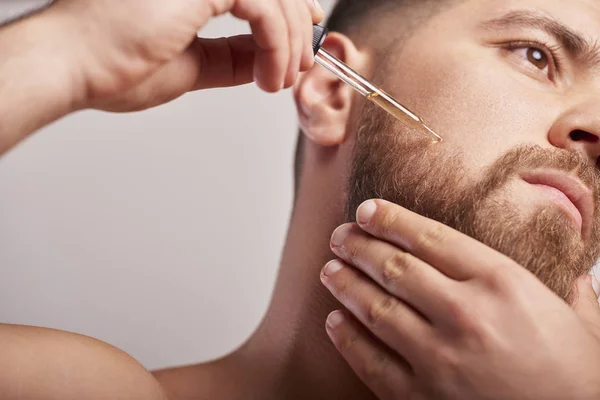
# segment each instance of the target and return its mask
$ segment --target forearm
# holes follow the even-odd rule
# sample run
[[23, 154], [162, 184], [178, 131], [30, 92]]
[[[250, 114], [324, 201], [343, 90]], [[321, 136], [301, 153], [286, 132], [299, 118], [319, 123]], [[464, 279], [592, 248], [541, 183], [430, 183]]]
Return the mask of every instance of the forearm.
[[33, 132], [75, 110], [76, 106], [76, 88], [79, 84], [75, 66], [75, 57], [76, 51], [69, 36], [66, 24], [48, 10], [44, 12], [0, 28], [0, 155], [4, 153]]

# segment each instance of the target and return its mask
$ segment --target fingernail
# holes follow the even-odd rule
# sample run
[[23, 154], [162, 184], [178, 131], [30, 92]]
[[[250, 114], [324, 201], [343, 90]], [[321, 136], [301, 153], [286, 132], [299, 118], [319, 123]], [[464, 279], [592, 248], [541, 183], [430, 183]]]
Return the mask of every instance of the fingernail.
[[326, 323], [330, 328], [334, 329], [340, 325], [345, 320], [345, 316], [343, 312], [339, 310], [338, 310], [329, 314]]
[[360, 205], [357, 211], [357, 222], [362, 225], [368, 224], [375, 213], [377, 209], [377, 204], [372, 200], [368, 200]]
[[321, 5], [318, 0], [313, 0], [314, 7], [318, 10], [323, 11], [323, 7]]
[[338, 247], [342, 246], [346, 239], [349, 233], [350, 229], [350, 225], [343, 225], [339, 227], [333, 232], [331, 239], [331, 245], [334, 247]]
[[343, 268], [343, 264], [339, 261], [337, 260], [333, 260], [328, 263], [324, 266], [323, 272], [325, 276], [331, 276]]

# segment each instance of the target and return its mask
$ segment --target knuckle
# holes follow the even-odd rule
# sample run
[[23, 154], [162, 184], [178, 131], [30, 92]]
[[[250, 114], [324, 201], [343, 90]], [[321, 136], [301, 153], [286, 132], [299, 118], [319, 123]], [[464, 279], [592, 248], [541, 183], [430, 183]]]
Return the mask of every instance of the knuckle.
[[417, 235], [416, 239], [414, 244], [417, 249], [421, 249], [423, 250], [430, 249], [439, 245], [439, 243], [443, 242], [447, 234], [446, 227], [443, 225], [435, 223], [433, 225]]
[[405, 275], [408, 268], [410, 268], [410, 256], [406, 252], [397, 251], [383, 263], [381, 274], [382, 282], [384, 287], [391, 289], [398, 289], [402, 283], [404, 275]]
[[366, 321], [370, 328], [376, 329], [381, 326], [382, 322], [387, 316], [391, 314], [397, 305], [397, 301], [394, 297], [390, 296], [385, 296], [384, 300], [375, 301], [371, 303], [367, 310], [366, 317]]
[[473, 325], [472, 320], [472, 314], [468, 310], [464, 302], [460, 301], [456, 297], [451, 297], [446, 300], [446, 311], [448, 315], [449, 319], [453, 321], [454, 325], [461, 329], [462, 332], [465, 328], [469, 329]]
[[461, 363], [461, 358], [453, 348], [447, 345], [439, 345], [434, 348], [433, 351], [432, 359], [437, 366], [443, 370], [447, 371], [456, 371], [460, 369]]
[[448, 308], [448, 315], [451, 319], [456, 330], [457, 335], [470, 349], [478, 351], [486, 347], [486, 344], [496, 336], [493, 325], [489, 321], [485, 312], [482, 311], [480, 307], [472, 303], [463, 302], [456, 300], [450, 300]]
[[498, 348], [498, 343], [496, 342], [496, 338], [501, 337], [493, 325], [481, 319], [471, 320], [471, 324], [468, 329], [468, 333], [464, 339], [465, 346], [475, 353], [487, 353], [488, 349]]
[[488, 269], [485, 273], [483, 273], [480, 275], [483, 280], [484, 284], [491, 292], [496, 293], [507, 293], [515, 288], [515, 284], [518, 284], [518, 282], [513, 282], [512, 276], [507, 268], [503, 268], [500, 266]]
[[362, 365], [360, 369], [361, 373], [360, 374], [363, 378], [365, 380], [372, 384], [377, 382], [381, 380], [384, 373], [385, 368], [389, 361], [388, 356], [384, 352], [380, 351], [376, 351], [372, 357], [367, 358]]

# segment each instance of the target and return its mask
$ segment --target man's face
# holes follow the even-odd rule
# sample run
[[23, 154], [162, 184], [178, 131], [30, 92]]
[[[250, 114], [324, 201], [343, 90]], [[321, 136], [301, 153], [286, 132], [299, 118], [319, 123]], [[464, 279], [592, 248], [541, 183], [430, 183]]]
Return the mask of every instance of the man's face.
[[587, 271], [600, 255], [600, 227], [597, 209], [600, 180], [596, 163], [600, 152], [600, 45], [600, 1], [595, 0], [528, 0], [467, 0], [432, 18], [386, 60], [385, 75], [377, 78], [384, 88], [423, 117], [445, 140], [435, 145], [425, 133], [409, 130], [368, 103], [357, 122], [355, 151], [348, 191], [348, 217], [352, 219], [357, 206], [367, 198], [382, 197], [447, 224], [506, 254], [530, 270], [559, 295], [568, 300], [573, 280]]

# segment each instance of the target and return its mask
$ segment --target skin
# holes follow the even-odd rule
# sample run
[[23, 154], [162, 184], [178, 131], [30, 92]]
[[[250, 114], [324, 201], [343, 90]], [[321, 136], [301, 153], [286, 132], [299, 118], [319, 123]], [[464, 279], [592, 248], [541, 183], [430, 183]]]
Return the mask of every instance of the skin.
[[[330, 233], [345, 220], [346, 177], [356, 141], [364, 101], [322, 68], [314, 68], [295, 79], [294, 90], [301, 127], [307, 138], [298, 193], [271, 305], [257, 331], [236, 351], [213, 362], [148, 373], [127, 355], [93, 339], [37, 328], [0, 326], [0, 350], [4, 356], [0, 372], [0, 395], [4, 398], [46, 398], [235, 399], [375, 399], [373, 379], [381, 375], [363, 376], [365, 383], [353, 372], [368, 360], [373, 348], [361, 353], [350, 348], [340, 356], [322, 325], [330, 312], [342, 306], [320, 282], [319, 271], [334, 255], [329, 246]], [[289, 81], [284, 78], [298, 53], [287, 51], [285, 28], [275, 44], [261, 44], [260, 31], [275, 20], [291, 21], [282, 17], [262, 19], [248, 14], [260, 10], [268, 15], [281, 5], [299, 5], [291, 1], [271, 2], [269, 9], [255, 9], [256, 2], [183, 1], [163, 3], [130, 0], [118, 8], [107, 0], [88, 1], [62, 0], [45, 12], [0, 30], [0, 46], [5, 56], [0, 63], [0, 94], [14, 101], [0, 103], [0, 143], [3, 152], [30, 133], [52, 121], [78, 109], [91, 108], [124, 111], [146, 108], [172, 99], [191, 89], [239, 84], [251, 81], [255, 74], [260, 87], [273, 91], [293, 82], [298, 69], [292, 67]], [[594, 85], [582, 85], [576, 96], [556, 96], [502, 63], [507, 76], [489, 73], [486, 64], [474, 69], [481, 47], [469, 44], [466, 24], [456, 24], [456, 18], [470, 19], [482, 12], [507, 7], [517, 2], [479, 1], [466, 1], [464, 13], [452, 18], [440, 14], [432, 23], [453, 22], [450, 32], [462, 33], [461, 40], [434, 42], [433, 29], [421, 29], [402, 51], [413, 53], [400, 74], [392, 74], [385, 87], [425, 117], [433, 128], [443, 128], [444, 145], [471, 150], [465, 161], [474, 173], [511, 147], [526, 141], [549, 147], [566, 140], [571, 125], [593, 121], [594, 113], [590, 111]], [[375, 76], [373, 46], [378, 30], [365, 28], [357, 38], [332, 33], [325, 44], [329, 50], [367, 76]], [[232, 11], [254, 21], [255, 43], [246, 37], [222, 42], [193, 41], [194, 33], [213, 15], [206, 10]], [[568, 332], [583, 330], [581, 321], [596, 321], [588, 283], [579, 292], [579, 307], [573, 312], [562, 303], [560, 327]], [[576, 1], [560, 16], [570, 14], [581, 28], [583, 17], [590, 28], [599, 11], [592, 1]], [[554, 347], [556, 358], [590, 351], [597, 344], [590, 339], [574, 342], [574, 348]], [[470, 370], [483, 371], [495, 377], [494, 358], [469, 357]], [[463, 385], [464, 375], [448, 374], [439, 393], [442, 398]], [[526, 275], [524, 284], [536, 286], [554, 304], [561, 300], [544, 290], [534, 276]], [[381, 224], [376, 220], [357, 228], [375, 238]], [[509, 321], [522, 310], [519, 301], [512, 301], [504, 315]], [[323, 14], [307, 7], [305, 25], [320, 20]], [[528, 1], [531, 6], [559, 8], [559, 2]], [[482, 286], [476, 295], [493, 297], [497, 293]], [[401, 389], [382, 379], [387, 394]], [[431, 221], [418, 219], [415, 227], [430, 227]], [[132, 24], [131, 13], [141, 16], [139, 28]], [[468, 353], [469, 347], [455, 343], [453, 350]], [[466, 394], [481, 393], [475, 385], [465, 387]], [[236, 62], [224, 56], [228, 42]], [[541, 388], [528, 382], [519, 382], [530, 391]], [[52, 32], [55, 40], [33, 40]], [[508, 117], [503, 111], [509, 109], [524, 118]], [[582, 359], [580, 369], [594, 368], [596, 364], [582, 365], [589, 359]], [[546, 372], [533, 378], [552, 380]], [[484, 256], [493, 250], [479, 244]], [[507, 289], [503, 294], [513, 300], [514, 292]], [[47, 67], [42, 72], [36, 67], [47, 60]], [[33, 110], [24, 106], [32, 102], [40, 105]], [[498, 319], [492, 323], [507, 326], [506, 320]], [[149, 15], [169, 15], [154, 21]], [[405, 231], [405, 227], [396, 227], [388, 232]], [[520, 364], [521, 356], [508, 361]], [[464, 259], [464, 265], [471, 265], [473, 259]], [[570, 390], [561, 398], [573, 398]], [[472, 132], [485, 132], [486, 139]], [[431, 261], [431, 271], [440, 266]], [[466, 111], [475, 118], [465, 120]], [[359, 354], [353, 362], [348, 355]], [[376, 260], [368, 263], [376, 269]], [[233, 64], [240, 68], [232, 73]]]
[[[326, 327], [334, 343], [358, 374], [381, 399], [414, 398], [504, 399], [509, 398], [598, 398], [600, 390], [594, 379], [600, 367], [597, 321], [578, 317], [568, 306], [515, 261], [443, 225], [421, 217], [389, 202], [366, 203], [358, 209], [357, 224], [343, 225], [332, 236], [331, 247], [339, 259], [326, 265], [320, 279], [348, 311], [332, 313]], [[504, 26], [500, 29], [482, 29], [480, 23], [519, 9], [537, 10], [562, 22], [594, 44], [600, 36], [600, 5], [594, 1], [573, 2], [567, 11], [561, 1], [467, 1], [431, 19], [390, 58], [383, 86], [400, 97], [443, 134], [444, 142], [431, 151], [421, 151], [412, 139], [388, 139], [384, 132], [368, 132], [370, 125], [359, 116], [354, 128], [384, 143], [367, 153], [372, 160], [383, 159], [391, 150], [420, 153], [411, 166], [413, 174], [425, 167], [434, 178], [439, 177], [457, 193], [464, 179], [456, 182], [444, 155], [458, 156], [463, 175], [469, 183], [481, 180], [494, 162], [518, 146], [531, 145], [549, 153], [563, 151], [581, 154], [594, 169], [586, 172], [587, 193], [597, 208], [597, 160], [600, 154], [598, 119], [595, 110], [600, 81], [598, 65], [558, 49], [562, 68], [532, 62], [527, 53], [531, 46], [548, 54], [543, 42], [554, 48], [557, 40], [541, 29]], [[546, 242], [551, 248], [571, 246], [571, 252], [595, 254], [577, 269], [586, 271], [597, 256], [597, 210], [578, 226], [550, 195], [519, 179], [509, 179], [491, 196], [487, 209], [501, 203], [503, 212], [492, 214], [508, 228], [507, 218], [516, 215], [523, 225], [542, 211], [552, 212], [554, 222], [546, 228], [565, 232], [556, 243]], [[589, 277], [580, 280], [574, 305], [587, 308], [586, 315], [599, 316]], [[516, 239], [508, 236], [508, 248], [531, 240], [536, 232], [523, 231]], [[382, 177], [394, 176], [394, 169], [404, 161], [386, 163]], [[398, 135], [417, 134], [398, 127], [387, 127]], [[403, 187], [410, 179], [400, 174], [394, 187]], [[422, 205], [435, 200], [435, 194], [422, 194]], [[543, 377], [548, 371], [561, 371], [553, 381]], [[535, 44], [506, 46], [511, 41], [539, 42]], [[571, 267], [566, 261], [561, 274], [567, 276]], [[364, 118], [367, 122], [374, 111], [367, 107]], [[394, 74], [395, 65], [402, 65], [401, 73]], [[394, 193], [374, 190], [394, 198]], [[498, 222], [487, 230], [500, 229]], [[356, 201], [354, 192], [349, 194], [350, 201]], [[392, 147], [392, 140], [403, 143]], [[515, 260], [526, 256], [515, 254]]]
[[[273, 92], [292, 85], [298, 73], [312, 67], [312, 24], [322, 21], [323, 12], [313, 1], [181, 0], [167, 2], [88, 0], [59, 0], [42, 12], [0, 28], [0, 46], [3, 56], [0, 66], [0, 96], [11, 101], [0, 101], [0, 155], [33, 132], [47, 124], [75, 111], [92, 108], [120, 112], [139, 110], [167, 102], [191, 90], [238, 85], [255, 81], [264, 91]], [[174, 394], [127, 354], [106, 344], [87, 337], [48, 329], [20, 326], [0, 325], [0, 399], [99, 399], [116, 398], [139, 399], [177, 399]], [[214, 40], [196, 39], [196, 33], [213, 17], [228, 12], [251, 23], [252, 34]], [[204, 382], [198, 393], [224, 398], [210, 389], [210, 382]]]
[[[321, 275], [321, 280], [354, 316], [338, 310], [328, 317], [327, 330], [334, 343], [355, 371], [380, 399], [514, 399], [529, 398], [562, 399], [568, 396], [579, 399], [595, 399], [600, 393], [600, 386], [595, 381], [600, 365], [600, 332], [598, 324], [600, 313], [590, 276], [579, 280], [577, 307], [581, 318], [564, 302], [520, 265], [502, 254], [446, 226], [379, 199], [364, 203], [358, 210], [357, 225], [345, 225], [332, 235], [332, 249], [340, 259], [327, 264]], [[544, 379], [546, 375], [558, 377], [552, 380]]]
[[[72, 112], [88, 108], [120, 112], [140, 110], [170, 101], [192, 90], [239, 85], [255, 81], [264, 91], [273, 92], [292, 85], [299, 71], [304, 71], [313, 65], [311, 24], [322, 20], [324, 12], [311, 1], [272, 0], [259, 2], [248, 0], [180, 0], [155, 6], [140, 0], [121, 2], [117, 8], [111, 0], [58, 0], [43, 12], [3, 28], [0, 45], [7, 57], [1, 66], [0, 91], [15, 96], [0, 108], [0, 153], [4, 152], [37, 129]], [[252, 34], [214, 40], [197, 39], [196, 34], [211, 18], [228, 12], [251, 23]], [[47, 64], [48, 71], [35, 67], [40, 60]], [[33, 116], [28, 106], [34, 100], [37, 110]], [[50, 32], [52, 40], [39, 41]], [[131, 15], [139, 17], [132, 22]]]

